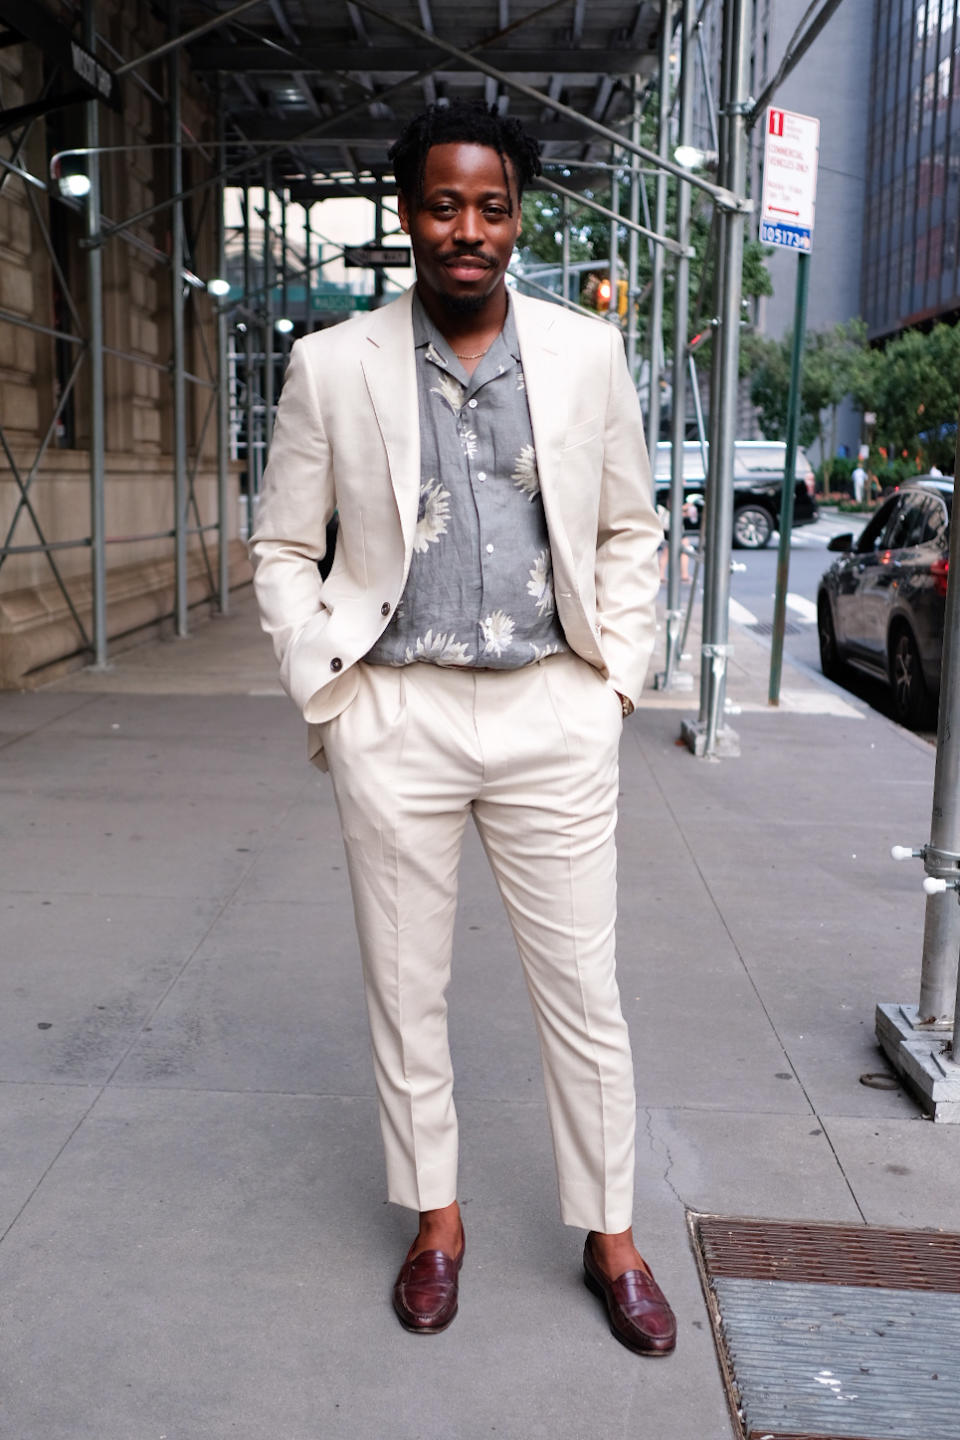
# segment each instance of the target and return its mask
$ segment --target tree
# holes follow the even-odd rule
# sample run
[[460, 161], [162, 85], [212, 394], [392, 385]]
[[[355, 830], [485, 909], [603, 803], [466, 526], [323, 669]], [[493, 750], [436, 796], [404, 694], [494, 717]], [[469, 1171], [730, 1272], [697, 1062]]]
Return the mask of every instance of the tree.
[[838, 409], [860, 378], [860, 357], [866, 346], [866, 324], [857, 318], [836, 325], [828, 330], [809, 333], [806, 337], [803, 366], [803, 410], [815, 420], [822, 466], [824, 494], [831, 490], [832, 462], [837, 450]]
[[955, 457], [958, 391], [960, 387], [960, 327], [940, 323], [927, 332], [912, 330], [904, 332], [881, 349], [872, 352], [858, 379], [855, 396], [864, 408], [877, 412], [876, 443], [890, 459], [902, 462], [915, 471], [927, 470], [933, 464], [952, 472]]
[[[836, 442], [839, 407], [847, 396], [873, 383], [867, 380], [866, 326], [856, 318], [823, 331], [809, 331], [805, 334], [800, 398], [799, 443], [805, 447], [818, 440], [822, 459], [824, 491], [828, 493]], [[781, 342], [753, 335], [744, 344], [744, 355], [752, 378], [750, 399], [757, 408], [761, 429], [769, 439], [786, 439], [793, 338], [789, 333]]]
[[[742, 371], [751, 375], [750, 399], [757, 409], [759, 423], [764, 435], [771, 440], [785, 440], [787, 427], [792, 341], [779, 341], [756, 335], [745, 337], [741, 350]], [[801, 394], [801, 409], [798, 435], [799, 443], [805, 447], [813, 442], [817, 435], [816, 419], [805, 407]]]

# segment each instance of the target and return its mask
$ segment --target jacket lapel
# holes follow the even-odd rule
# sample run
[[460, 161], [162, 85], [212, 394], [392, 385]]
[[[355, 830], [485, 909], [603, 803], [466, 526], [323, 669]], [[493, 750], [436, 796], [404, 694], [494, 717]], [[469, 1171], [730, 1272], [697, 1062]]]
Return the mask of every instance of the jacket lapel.
[[390, 478], [399, 514], [406, 554], [410, 555], [418, 517], [420, 476], [419, 412], [411, 311], [413, 287], [396, 301], [372, 314], [366, 326], [366, 343], [361, 362], [367, 388], [386, 451]]
[[535, 447], [541, 492], [550, 536], [553, 564], [557, 580], [576, 591], [575, 568], [568, 532], [564, 521], [562, 499], [562, 451], [568, 423], [570, 358], [561, 352], [554, 311], [557, 307], [529, 301], [514, 293], [511, 298], [513, 306]]

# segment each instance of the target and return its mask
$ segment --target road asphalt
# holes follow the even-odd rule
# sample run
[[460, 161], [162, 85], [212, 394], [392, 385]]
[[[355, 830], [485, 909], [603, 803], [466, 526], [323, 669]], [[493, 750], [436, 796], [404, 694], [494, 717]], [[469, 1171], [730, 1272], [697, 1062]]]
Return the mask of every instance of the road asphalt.
[[43, 691], [0, 695], [3, 807], [4, 1004], [0, 1011], [0, 1289], [3, 1434], [16, 1440], [586, 1440], [605, 1435], [726, 1440], [734, 1434], [687, 1230], [687, 1212], [960, 1230], [960, 1127], [931, 1124], [905, 1092], [862, 1082], [887, 1070], [872, 1034], [877, 1001], [917, 1001], [923, 913], [920, 866], [891, 862], [889, 846], [928, 838], [935, 752], [853, 697], [787, 663], [781, 707], [766, 705], [767, 647], [737, 628], [728, 688], [741, 757], [698, 761], [677, 740], [694, 695], [650, 690], [623, 732], [618, 963], [639, 1085], [636, 1236], [680, 1318], [677, 1354], [653, 1364], [615, 1343], [578, 1267], [583, 1236], [560, 1225], [535, 1038], [508, 929], [478, 844], [466, 846], [450, 1007], [462, 1141], [462, 1194], [467, 1240], [458, 1320], [439, 1338], [405, 1334], [390, 1310], [390, 1284], [412, 1233], [409, 1215], [386, 1204], [356, 942], [329, 781], [306, 765], [303, 727], [281, 690], [247, 590], [192, 636], [129, 650], [108, 673], [81, 672]]

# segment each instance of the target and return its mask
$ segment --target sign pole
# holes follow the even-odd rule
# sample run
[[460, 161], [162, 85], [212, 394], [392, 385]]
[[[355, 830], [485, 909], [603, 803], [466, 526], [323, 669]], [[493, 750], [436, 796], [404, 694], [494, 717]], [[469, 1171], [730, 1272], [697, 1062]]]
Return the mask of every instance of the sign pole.
[[801, 400], [802, 370], [810, 260], [810, 252], [800, 251], [798, 260], [787, 428], [785, 465], [781, 501], [777, 574], [773, 623], [768, 703], [779, 706], [785, 623], [796, 479], [796, 458]]
[[814, 226], [820, 123], [817, 118], [771, 106], [767, 108], [759, 239], [763, 243], [798, 252], [798, 259], [784, 475], [781, 496], [778, 558], [768, 698], [771, 705], [779, 706], [796, 479], [796, 458], [801, 400], [802, 368], [810, 262]]

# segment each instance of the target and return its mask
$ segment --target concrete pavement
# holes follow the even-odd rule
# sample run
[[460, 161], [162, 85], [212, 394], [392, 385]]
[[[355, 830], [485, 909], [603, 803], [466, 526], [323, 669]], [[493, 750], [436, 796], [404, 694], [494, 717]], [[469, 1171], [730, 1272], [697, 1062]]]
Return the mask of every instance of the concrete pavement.
[[508, 929], [477, 843], [466, 853], [450, 1011], [463, 1140], [462, 1191], [468, 1246], [457, 1323], [436, 1339], [406, 1335], [389, 1309], [390, 1284], [411, 1233], [407, 1214], [387, 1206], [348, 889], [329, 782], [305, 765], [302, 726], [280, 689], [247, 592], [191, 638], [128, 651], [106, 675], [85, 672], [42, 692], [0, 695], [0, 766], [3, 776], [3, 1006], [0, 1015], [0, 1285], [2, 1429], [13, 1440], [537, 1440], [581, 1440], [607, 1434], [726, 1440], [733, 1434], [685, 1224], [685, 1211], [960, 1229], [960, 1129], [929, 1124], [902, 1091], [867, 1088], [859, 1077], [886, 1070], [872, 1034], [876, 1001], [917, 999], [923, 906], [921, 867], [891, 863], [889, 845], [924, 841], [929, 829], [934, 751], [850, 697], [787, 664], [781, 710], [766, 707], [766, 646], [738, 630], [729, 684], [743, 755], [720, 763], [697, 761], [676, 743], [685, 696], [652, 692], [625, 728], [622, 756], [620, 979], [634, 1042], [639, 1098], [637, 1236], [680, 1317], [679, 1351], [664, 1363], [637, 1359], [614, 1342], [578, 1271], [582, 1236], [560, 1225], [534, 1033]]

